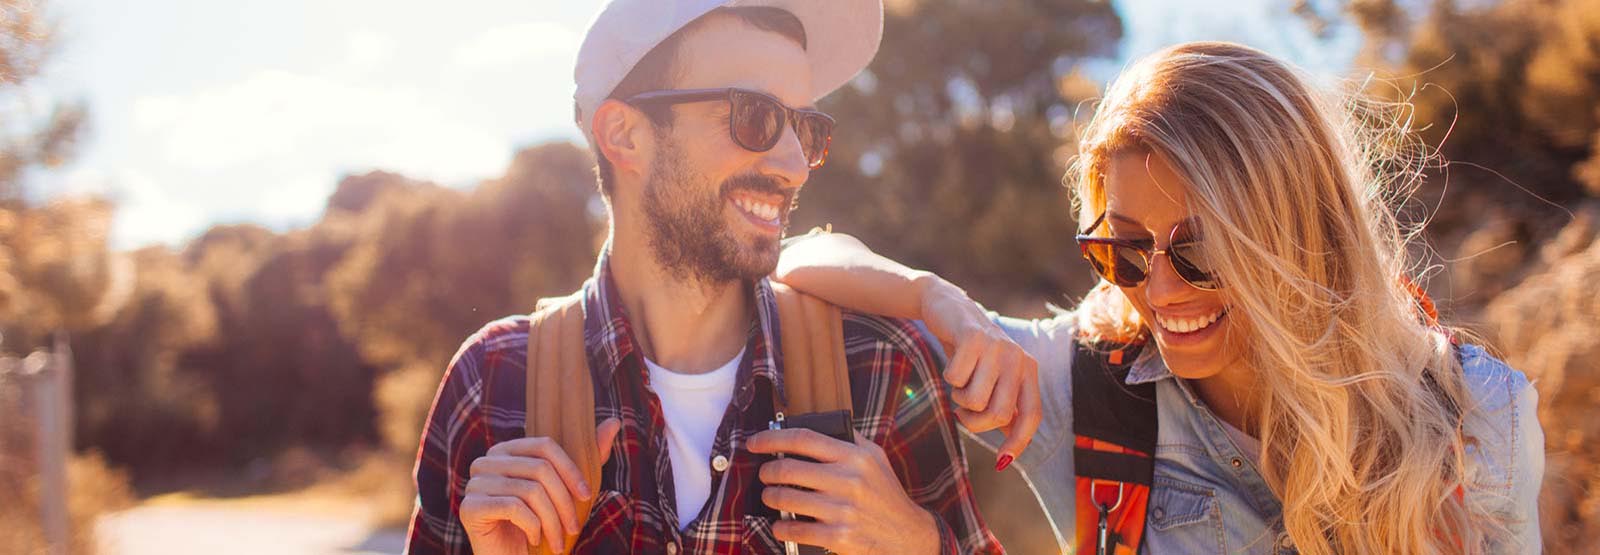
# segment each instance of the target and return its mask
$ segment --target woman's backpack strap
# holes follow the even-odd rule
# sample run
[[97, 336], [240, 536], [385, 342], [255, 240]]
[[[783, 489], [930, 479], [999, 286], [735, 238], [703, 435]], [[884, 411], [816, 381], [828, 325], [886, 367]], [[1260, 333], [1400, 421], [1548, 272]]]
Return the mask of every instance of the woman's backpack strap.
[[1154, 383], [1129, 385], [1124, 382], [1141, 347], [1136, 345], [1079, 342], [1074, 344], [1074, 360], [1072, 366], [1072, 399], [1076, 485], [1076, 526], [1074, 543], [1079, 552], [1100, 555], [1132, 554], [1138, 552], [1143, 535], [1154, 470], [1154, 455], [1158, 427]]

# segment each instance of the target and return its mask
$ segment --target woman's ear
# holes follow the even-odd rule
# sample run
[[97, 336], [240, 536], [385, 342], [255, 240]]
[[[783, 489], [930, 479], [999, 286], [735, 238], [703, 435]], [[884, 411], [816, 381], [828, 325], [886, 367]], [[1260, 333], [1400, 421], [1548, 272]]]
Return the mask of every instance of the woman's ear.
[[651, 132], [651, 124], [642, 112], [620, 100], [608, 99], [598, 106], [592, 121], [592, 135], [599, 151], [610, 162], [616, 175], [643, 174], [653, 153], [654, 136]]

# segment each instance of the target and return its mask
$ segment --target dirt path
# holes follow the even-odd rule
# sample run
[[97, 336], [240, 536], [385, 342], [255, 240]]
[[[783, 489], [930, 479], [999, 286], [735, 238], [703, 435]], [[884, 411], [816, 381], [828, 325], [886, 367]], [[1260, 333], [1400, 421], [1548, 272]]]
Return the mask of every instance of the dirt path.
[[353, 554], [399, 554], [404, 548], [404, 530], [376, 528], [372, 523], [374, 511], [370, 504], [361, 500], [309, 496], [304, 493], [234, 499], [200, 499], [179, 495], [155, 498], [132, 509], [103, 517], [95, 527], [103, 555], [208, 554], [225, 553], [242, 555], [269, 554], [348, 555]]

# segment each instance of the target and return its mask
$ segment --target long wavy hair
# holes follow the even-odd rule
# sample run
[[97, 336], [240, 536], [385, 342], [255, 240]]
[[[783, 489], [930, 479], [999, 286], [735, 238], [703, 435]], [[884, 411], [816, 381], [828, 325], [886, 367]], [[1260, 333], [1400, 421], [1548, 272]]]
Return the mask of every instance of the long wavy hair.
[[[1419, 230], [1403, 231], [1394, 214], [1415, 188], [1430, 157], [1412, 132], [1404, 103], [1380, 103], [1357, 94], [1327, 95], [1288, 65], [1258, 50], [1230, 43], [1202, 42], [1173, 46], [1142, 59], [1115, 80], [1085, 131], [1069, 179], [1081, 223], [1106, 210], [1105, 173], [1113, 156], [1130, 151], [1159, 155], [1187, 181], [1190, 210], [1204, 232], [1204, 248], [1220, 281], [1228, 308], [1245, 316], [1234, 320], [1233, 332], [1247, 334], [1245, 360], [1261, 393], [1261, 472], [1283, 504], [1283, 526], [1302, 554], [1480, 552], [1485, 541], [1505, 529], [1462, 493], [1474, 479], [1462, 432], [1462, 412], [1470, 409], [1458, 358], [1442, 330], [1421, 319], [1410, 284], [1407, 253]], [[1096, 339], [1144, 337], [1149, 331], [1121, 290], [1102, 281], [1075, 309], [1081, 333]]]

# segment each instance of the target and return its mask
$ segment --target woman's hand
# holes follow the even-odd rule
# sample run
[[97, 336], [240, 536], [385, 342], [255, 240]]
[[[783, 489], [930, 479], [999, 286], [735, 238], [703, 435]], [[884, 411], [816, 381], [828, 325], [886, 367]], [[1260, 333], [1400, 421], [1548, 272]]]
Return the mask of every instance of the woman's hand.
[[920, 277], [923, 320], [951, 355], [943, 376], [952, 387], [958, 421], [975, 433], [1000, 428], [1007, 437], [998, 450], [997, 470], [1002, 470], [1027, 447], [1042, 418], [1042, 406], [1037, 375], [1037, 362], [995, 324], [983, 307], [969, 298], [963, 290], [930, 273]]

